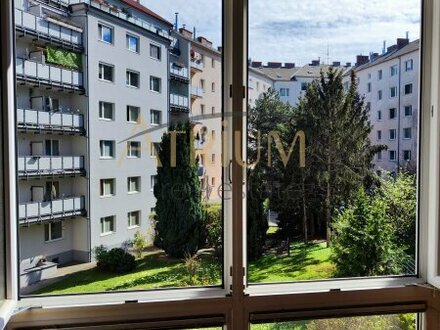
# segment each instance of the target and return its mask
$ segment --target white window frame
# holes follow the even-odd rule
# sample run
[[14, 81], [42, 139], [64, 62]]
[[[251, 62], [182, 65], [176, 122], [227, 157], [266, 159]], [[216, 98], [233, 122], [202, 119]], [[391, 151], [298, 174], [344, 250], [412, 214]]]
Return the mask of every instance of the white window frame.
[[[102, 217], [100, 219], [100, 236], [107, 236], [116, 233], [116, 216], [114, 215], [110, 215], [112, 216], [108, 216]], [[106, 228], [106, 223], [110, 222], [110, 220], [112, 224], [111, 227], [113, 227], [112, 230], [102, 230]]]
[[[412, 105], [408, 105], [404, 106], [404, 113], [405, 117], [409, 117], [413, 116], [413, 109]], [[411, 109], [410, 110], [410, 112], [411, 113], [407, 114], [407, 108]]]
[[[128, 194], [136, 194], [141, 192], [141, 178], [142, 177], [138, 176], [127, 177], [127, 190]], [[132, 184], [134, 185], [136, 189], [134, 190], [132, 190]]]
[[[162, 121], [161, 116], [162, 118], [162, 112], [160, 110], [150, 109], [150, 125], [152, 126], [156, 126], [161, 125]], [[156, 114], [158, 114], [158, 122], [154, 122], [156, 121], [152, 119], [154, 119]]]
[[[151, 92], [157, 93], [161, 93], [162, 91], [162, 79], [158, 77], [150, 75], [150, 85], [149, 87]], [[154, 87], [154, 81], [158, 81], [159, 83], [159, 90], [155, 90]]]
[[[64, 227], [62, 222], [60, 221], [56, 222], [51, 222], [44, 224], [44, 236], [46, 235], [46, 228], [48, 228], [49, 239], [46, 240], [46, 237], [44, 237], [44, 242], [47, 243], [49, 243], [59, 241], [64, 239]], [[60, 237], [52, 238], [52, 226], [55, 225], [60, 225], [61, 227], [61, 235]]]
[[414, 66], [414, 61], [413, 59], [409, 59], [405, 61], [405, 70], [406, 72], [411, 71], [413, 70]]
[[391, 87], [390, 88], [390, 98], [394, 98], [398, 96], [398, 93], [397, 86], [393, 86]]
[[157, 178], [158, 178], [157, 174], [153, 174], [155, 175], [150, 175], [150, 191], [154, 191], [154, 187], [157, 182]]
[[[141, 120], [141, 108], [137, 106], [129, 105], [127, 105], [126, 110], [126, 119], [128, 123], [135, 124], [139, 124]], [[131, 120], [131, 110], [137, 111], [137, 120]]]
[[[140, 39], [139, 37], [129, 33], [126, 33], [126, 47], [128, 51], [139, 54], [140, 52]], [[129, 48], [131, 47], [130, 40], [131, 38], [136, 40], [136, 48], [134, 49]]]
[[395, 129], [389, 129], [389, 140], [392, 141], [396, 140], [397, 132], [397, 130]]
[[[127, 158], [131, 158], [136, 159], [141, 158], [141, 142], [139, 141], [127, 141]], [[136, 145], [138, 146], [135, 146]]]
[[[112, 197], [116, 195], [116, 179], [114, 178], [102, 178], [104, 179], [100, 179], [100, 188], [99, 186], [100, 192], [100, 197], [103, 198]], [[111, 183], [109, 192], [106, 191], [106, 183]]]
[[[150, 58], [159, 61], [161, 61], [162, 57], [162, 48], [161, 46], [156, 44], [150, 43], [149, 50], [149, 54]], [[157, 49], [158, 54], [157, 58], [156, 56], [152, 56], [152, 49]]]
[[[128, 230], [129, 229], [139, 228], [141, 224], [141, 211], [139, 210], [135, 210], [137, 211], [131, 211], [127, 213]], [[136, 218], [133, 218], [133, 215], [137, 215], [137, 220], [137, 224], [136, 221], [133, 225], [131, 221]]]
[[[102, 62], [99, 62], [98, 67], [98, 79], [101, 81], [105, 82], [114, 83], [115, 79], [115, 67], [114, 65]], [[111, 79], [106, 79], [105, 76], [105, 67], [107, 67], [111, 68], [112, 75]]]
[[[139, 89], [140, 87], [140, 74], [138, 71], [130, 70], [132, 69], [127, 69], [126, 72], [126, 86], [129, 87]], [[137, 76], [137, 80], [137, 84], [134, 84], [132, 79]], [[136, 79], [134, 79], [135, 80], [136, 82]]]
[[[114, 44], [115, 35], [114, 32], [114, 28], [111, 26], [104, 23], [98, 22], [98, 40], [101, 42], [112, 45]], [[104, 28], [110, 30], [111, 40], [110, 42], [105, 40], [103, 37]]]
[[397, 64], [395, 64], [391, 66], [390, 69], [390, 76], [392, 77], [397, 75], [398, 73], [398, 68]]
[[[99, 101], [98, 108], [99, 106], [99, 119], [105, 121], [114, 121], [115, 119], [115, 113], [114, 108], [115, 110], [115, 104], [110, 102], [103, 101]], [[111, 107], [111, 118], [105, 117], [105, 107], [106, 105], [110, 105]]]
[[[412, 139], [412, 128], [410, 127], [404, 127], [403, 130], [403, 138], [404, 140], [408, 140]], [[410, 136], [408, 137], [404, 136], [406, 135], [406, 131], [407, 133], [408, 131]]]
[[[114, 140], [101, 140], [99, 141], [100, 153], [100, 159], [115, 159], [116, 151], [116, 147], [115, 149], [116, 144]], [[107, 143], [110, 143], [111, 145], [112, 155], [108, 156], [107, 155], [103, 155], [103, 151], [106, 149], [104, 148]]]
[[[389, 161], [395, 162], [396, 160], [397, 162], [397, 154], [395, 150], [390, 150], [388, 151], [388, 155]], [[393, 152], [394, 157], [391, 157], [391, 156]]]

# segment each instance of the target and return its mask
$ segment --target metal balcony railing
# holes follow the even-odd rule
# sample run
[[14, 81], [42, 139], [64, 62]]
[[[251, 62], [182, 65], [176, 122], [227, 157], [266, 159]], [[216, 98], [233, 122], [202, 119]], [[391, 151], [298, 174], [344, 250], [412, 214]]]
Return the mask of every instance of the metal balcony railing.
[[26, 177], [64, 175], [69, 175], [84, 174], [84, 156], [22, 156], [18, 158], [18, 175], [21, 177]]
[[186, 96], [175, 94], [170, 94], [170, 103], [171, 107], [176, 107], [184, 109], [189, 109], [189, 106], [188, 97]]
[[84, 118], [82, 114], [78, 114], [59, 112], [40, 111], [27, 109], [17, 109], [17, 125], [20, 130], [28, 131], [28, 130], [45, 132], [56, 131], [60, 132], [84, 134], [85, 133], [84, 122]]
[[92, 0], [62, 0], [63, 3], [71, 5], [82, 3], [84, 3], [90, 6], [110, 14], [124, 20], [136, 25], [142, 28], [169, 40], [171, 40], [170, 32], [139, 18], [131, 15], [130, 10], [122, 10], [119, 8], [113, 7], [100, 1]]
[[182, 67], [178, 66], [173, 63], [170, 63], [170, 74], [186, 80], [190, 79], [189, 78], [188, 74], [188, 70], [186, 67]]
[[203, 97], [204, 91], [204, 89], [200, 87], [192, 86], [191, 87], [191, 95], [198, 97]]
[[77, 197], [68, 197], [49, 201], [35, 202], [31, 202], [20, 204], [18, 213], [19, 215], [19, 221], [20, 225], [24, 225], [56, 219], [81, 215], [85, 214], [85, 196], [79, 196]]
[[57, 22], [57, 20], [51, 17], [40, 17], [16, 8], [15, 11], [15, 21], [16, 29], [25, 35], [28, 34], [37, 37], [37, 39], [44, 39], [48, 41], [56, 42], [69, 47], [70, 48], [78, 49], [82, 50], [83, 36], [81, 29], [73, 27], [69, 27], [68, 24], [61, 22]]
[[55, 66], [21, 58], [16, 58], [16, 73], [17, 79], [21, 81], [52, 86], [77, 90], [83, 90], [83, 76], [82, 72], [77, 71]]
[[203, 62], [199, 60], [191, 59], [190, 64], [192, 69], [193, 68], [197, 70], [202, 71], [203, 71], [204, 65], [203, 67]]

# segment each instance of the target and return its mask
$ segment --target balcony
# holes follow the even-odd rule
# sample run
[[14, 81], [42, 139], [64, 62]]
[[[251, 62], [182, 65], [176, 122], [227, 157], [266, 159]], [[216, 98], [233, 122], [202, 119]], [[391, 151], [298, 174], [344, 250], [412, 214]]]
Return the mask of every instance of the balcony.
[[53, 88], [68, 89], [74, 91], [84, 92], [83, 85], [83, 76], [82, 72], [77, 71], [33, 61], [20, 58], [16, 58], [16, 74], [17, 80], [24, 84], [30, 84], [37, 87], [44, 85]]
[[18, 157], [18, 176], [21, 178], [32, 178], [48, 176], [66, 176], [85, 175], [84, 162], [84, 156], [25, 156], [23, 157]]
[[39, 40], [43, 40], [47, 42], [59, 44], [74, 50], [81, 51], [83, 50], [82, 39], [82, 29], [71, 26], [69, 24], [59, 21], [55, 18], [49, 17], [40, 17], [16, 8], [15, 11], [15, 23], [18, 36], [24, 36], [29, 35]]
[[39, 223], [56, 219], [85, 215], [85, 196], [79, 196], [77, 197], [69, 197], [50, 201], [34, 202], [30, 202], [19, 205], [19, 225], [28, 225], [34, 223]]
[[203, 97], [204, 93], [204, 89], [200, 87], [192, 86], [191, 87], [191, 93], [192, 97], [199, 98]]
[[170, 75], [172, 79], [174, 79], [182, 81], [187, 83], [189, 81], [188, 70], [186, 67], [182, 67], [177, 65], [174, 63], [170, 63]]
[[202, 61], [194, 59], [191, 59], [190, 64], [192, 70], [193, 68], [193, 71], [203, 71], [204, 66]]
[[170, 94], [170, 109], [174, 111], [185, 112], [189, 112], [189, 106], [188, 97], [186, 96], [175, 94]]
[[76, 134], [85, 135], [84, 118], [82, 114], [78, 114], [58, 112], [39, 111], [26, 109], [17, 109], [17, 124], [19, 131], [25, 132], [29, 131], [45, 133], [49, 133], [54, 132], [70, 134]]

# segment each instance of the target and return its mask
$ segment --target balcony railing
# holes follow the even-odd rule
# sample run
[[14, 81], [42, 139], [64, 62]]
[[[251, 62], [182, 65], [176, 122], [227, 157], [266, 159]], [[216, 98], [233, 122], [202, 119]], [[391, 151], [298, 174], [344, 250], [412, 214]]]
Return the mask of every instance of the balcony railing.
[[23, 157], [18, 157], [18, 175], [21, 177], [35, 177], [44, 176], [67, 175], [75, 175], [84, 174], [84, 156], [25, 156]]
[[203, 67], [203, 62], [199, 60], [191, 59], [190, 63], [191, 67], [192, 68], [199, 71], [203, 71], [204, 65]]
[[112, 7], [99, 1], [93, 0], [62, 0], [63, 3], [70, 5], [85, 3], [92, 7], [93, 7], [117, 17], [124, 20], [136, 25], [144, 29], [169, 40], [171, 40], [171, 37], [169, 31], [156, 26], [146, 21], [131, 15], [129, 11], [119, 9], [121, 8]]
[[84, 123], [84, 118], [82, 114], [77, 114], [58, 112], [39, 111], [26, 109], [17, 109], [17, 125], [20, 130], [25, 131], [34, 131], [49, 132], [53, 131], [64, 132], [70, 134], [74, 133], [81, 134], [85, 134]]
[[73, 27], [69, 27], [66, 23], [60, 22], [57, 24], [56, 20], [50, 17], [39, 17], [16, 8], [15, 11], [15, 21], [16, 29], [26, 35], [27, 34], [49, 41], [56, 42], [74, 49], [82, 49], [82, 33], [80, 30]]
[[24, 225], [56, 219], [81, 215], [85, 214], [85, 196], [80, 196], [78, 197], [70, 197], [49, 201], [24, 203], [19, 205], [19, 219], [20, 225]]
[[191, 95], [197, 97], [203, 97], [204, 91], [204, 89], [200, 87], [192, 86], [191, 87]]
[[170, 94], [170, 104], [171, 108], [176, 109], [174, 110], [189, 111], [189, 106], [188, 97], [186, 96], [175, 94]]
[[189, 70], [185, 67], [182, 67], [178, 66], [173, 63], [170, 63], [170, 74], [179, 78], [181, 78], [185, 80], [189, 80], [188, 71]]
[[20, 58], [16, 58], [16, 75], [18, 80], [31, 83], [48, 85], [52, 87], [57, 87], [78, 90], [83, 90], [83, 76], [81, 72], [59, 67]]

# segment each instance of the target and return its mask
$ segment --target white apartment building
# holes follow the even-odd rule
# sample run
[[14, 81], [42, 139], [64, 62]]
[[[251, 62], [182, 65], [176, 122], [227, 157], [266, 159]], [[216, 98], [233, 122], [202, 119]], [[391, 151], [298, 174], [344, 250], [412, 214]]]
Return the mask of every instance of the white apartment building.
[[156, 160], [153, 145], [159, 141], [168, 124], [170, 66], [169, 51], [172, 24], [133, 0], [84, 1], [16, 0], [17, 57], [16, 64], [17, 87], [18, 164], [19, 188], [20, 257], [21, 287], [26, 286], [54, 274], [58, 265], [91, 261], [93, 248], [102, 244], [110, 248], [123, 246], [133, 238], [135, 231], [139, 230], [144, 234], [152, 233], [149, 216], [155, 205], [153, 189], [156, 178]]
[[[376, 170], [385, 170], [396, 174], [400, 168], [415, 171], [417, 164], [417, 149], [419, 110], [418, 78], [419, 68], [419, 39], [411, 42], [407, 39], [397, 39], [396, 44], [388, 48], [386, 53], [382, 55], [374, 53], [370, 56], [358, 56], [356, 66], [354, 70], [357, 76], [359, 93], [365, 97], [365, 101], [370, 110], [370, 120], [373, 127], [370, 137], [373, 144], [385, 145], [387, 149], [376, 155], [374, 161]], [[346, 81], [350, 80], [347, 72]]]

